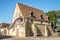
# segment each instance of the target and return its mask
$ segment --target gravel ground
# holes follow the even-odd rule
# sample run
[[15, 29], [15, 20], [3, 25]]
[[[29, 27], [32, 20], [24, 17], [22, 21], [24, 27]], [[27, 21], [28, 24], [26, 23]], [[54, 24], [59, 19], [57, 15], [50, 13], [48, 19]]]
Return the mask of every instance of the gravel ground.
[[24, 38], [16, 37], [18, 38], [14, 38], [2, 39], [0, 40], [60, 40], [60, 37], [34, 37], [36, 38], [32, 37], [28, 37]]

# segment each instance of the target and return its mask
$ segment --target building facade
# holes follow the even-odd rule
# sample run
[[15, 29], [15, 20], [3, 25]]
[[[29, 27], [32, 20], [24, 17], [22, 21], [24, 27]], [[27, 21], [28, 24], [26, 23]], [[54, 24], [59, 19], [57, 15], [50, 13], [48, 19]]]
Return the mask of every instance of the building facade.
[[33, 37], [40, 36], [51, 36], [55, 35], [55, 34], [52, 27], [51, 28], [51, 23], [48, 16], [41, 10], [37, 9], [34, 8], [20, 3], [17, 3], [15, 8], [14, 15], [12, 21], [12, 23], [9, 28], [9, 35], [17, 36], [22, 37], [26, 37], [35, 36]]
[[10, 25], [11, 24], [5, 23], [1, 23], [0, 26], [0, 35], [8, 35], [8, 31], [9, 33], [8, 29]]

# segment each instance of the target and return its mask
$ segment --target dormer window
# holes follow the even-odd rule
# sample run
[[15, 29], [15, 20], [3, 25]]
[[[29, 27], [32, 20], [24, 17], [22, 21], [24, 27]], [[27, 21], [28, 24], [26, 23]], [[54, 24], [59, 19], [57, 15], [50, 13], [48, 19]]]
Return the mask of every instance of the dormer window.
[[40, 15], [41, 19], [43, 19], [43, 15], [42, 14]]
[[48, 17], [48, 20], [50, 20], [50, 17]]
[[30, 11], [28, 12], [30, 17], [33, 17], [33, 13], [34, 12]]
[[33, 12], [31, 12], [31, 17], [33, 17]]

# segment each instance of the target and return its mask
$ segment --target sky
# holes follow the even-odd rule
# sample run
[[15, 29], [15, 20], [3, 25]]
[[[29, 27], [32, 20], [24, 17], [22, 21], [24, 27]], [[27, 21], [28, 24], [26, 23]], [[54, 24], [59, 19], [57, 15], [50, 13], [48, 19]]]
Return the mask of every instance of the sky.
[[0, 0], [0, 23], [11, 23], [12, 22], [12, 18], [14, 13], [15, 7], [17, 2], [30, 6], [44, 11], [45, 12], [47, 12], [53, 10], [60, 10], [60, 0]]

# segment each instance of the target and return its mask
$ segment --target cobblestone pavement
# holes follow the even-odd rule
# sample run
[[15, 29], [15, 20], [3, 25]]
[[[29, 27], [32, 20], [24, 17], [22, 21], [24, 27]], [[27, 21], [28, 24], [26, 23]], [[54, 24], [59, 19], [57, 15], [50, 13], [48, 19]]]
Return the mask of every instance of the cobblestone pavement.
[[32, 37], [28, 37], [24, 38], [16, 37], [18, 38], [14, 38], [2, 39], [0, 40], [60, 40], [60, 37], [34, 37], [36, 38]]

